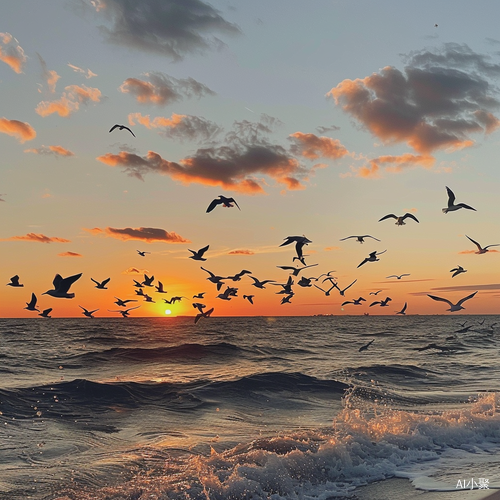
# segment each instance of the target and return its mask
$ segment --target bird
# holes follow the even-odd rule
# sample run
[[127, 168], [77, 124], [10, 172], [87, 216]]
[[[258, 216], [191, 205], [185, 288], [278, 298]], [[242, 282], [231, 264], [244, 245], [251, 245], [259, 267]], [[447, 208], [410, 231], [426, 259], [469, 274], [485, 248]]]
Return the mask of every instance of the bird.
[[314, 264], [312, 265], [304, 266], [300, 268], [296, 268], [291, 266], [275, 266], [284, 270], [291, 270], [292, 272], [291, 274], [294, 276], [298, 276], [299, 273], [304, 269], [317, 266], [319, 264]]
[[325, 296], [329, 296], [331, 291], [332, 290], [337, 287], [336, 286], [334, 283], [331, 288], [329, 290], [325, 290], [320, 287], [316, 285], [314, 285], [315, 287], [319, 289], [324, 293], [325, 293]]
[[440, 301], [445, 302], [450, 305], [450, 309], [447, 309], [447, 311], [454, 312], [464, 309], [465, 309], [462, 305], [464, 302], [474, 297], [477, 293], [477, 291], [470, 295], [465, 297], [460, 300], [455, 304], [448, 300], [443, 298], [427, 294], [429, 295], [427, 296], [436, 301]]
[[134, 280], [134, 287], [141, 288], [143, 288], [143, 284], [140, 282], [134, 279], [133, 282]]
[[105, 285], [110, 281], [110, 278], [108, 278], [104, 280], [101, 282], [99, 282], [92, 278], [89, 278], [96, 284], [95, 288], [100, 289], [107, 289]]
[[141, 307], [142, 306], [138, 306], [124, 310], [117, 310], [111, 311], [113, 310], [107, 310], [110, 312], [116, 312], [121, 314], [124, 318], [129, 316], [129, 311], [136, 309]]
[[304, 236], [289, 236], [285, 238], [285, 241], [279, 247], [285, 246], [294, 242], [295, 242], [295, 247], [297, 255], [293, 260], [299, 260], [305, 266], [304, 259], [302, 250], [303, 246], [307, 244], [313, 242]]
[[83, 313], [82, 314], [90, 318], [94, 318], [93, 313], [94, 313], [99, 310], [100, 309], [98, 309], [91, 311], [90, 311], [83, 307], [79, 305], [79, 306], [83, 311]]
[[474, 253], [479, 254], [483, 254], [489, 251], [488, 248], [494, 246], [500, 246], [500, 244], [496, 244], [485, 246], [483, 249], [479, 243], [473, 240], [469, 237], [466, 234], [466, 237], [478, 247], [478, 251]]
[[24, 287], [24, 285], [19, 283], [19, 277], [20, 276], [16, 275], [10, 278], [10, 283], [7, 283], [6, 286], [19, 287]]
[[199, 320], [203, 317], [204, 318], [209, 318], [214, 310], [214, 308], [212, 308], [205, 312], [200, 312], [195, 318], [194, 323], [197, 324]]
[[410, 218], [419, 223], [418, 219], [412, 214], [410, 213], [406, 213], [402, 216], [397, 216], [393, 214], [389, 214], [381, 218], [378, 222], [380, 222], [389, 218], [393, 218], [396, 219], [396, 225], [400, 226], [405, 225], [404, 219], [409, 218]]
[[147, 294], [144, 294], [144, 295], [145, 302], [149, 302], [154, 303], [156, 302], [152, 299], [152, 297]]
[[124, 129], [129, 131], [134, 137], [136, 137], [132, 130], [128, 127], [124, 125], [115, 124], [109, 131], [110, 133], [117, 128], [120, 130], [124, 130]]
[[222, 195], [219, 195], [219, 198], [214, 199], [207, 208], [206, 213], [208, 213], [215, 209], [217, 205], [222, 204], [224, 208], [225, 207], [229, 208], [233, 207], [232, 203], [234, 203], [239, 210], [241, 210], [234, 198], [228, 198]]
[[252, 276], [249, 277], [254, 280], [254, 283], [251, 285], [261, 289], [265, 289], [265, 287], [264, 285], [268, 283], [275, 283], [275, 280], [266, 280], [260, 281], [256, 278]]
[[375, 296], [379, 294], [377, 293], [379, 293], [383, 290], [379, 290], [375, 292], [370, 292], [369, 295], [375, 295]]
[[338, 289], [341, 296], [345, 296], [345, 291], [351, 287], [351, 286], [357, 282], [357, 279], [356, 279], [349, 285], [345, 288], [341, 290], [338, 286], [338, 284], [336, 283], [334, 283], [334, 286]]
[[396, 314], [405, 315], [406, 315], [407, 303], [406, 301], [403, 307], [400, 311], [396, 312]]
[[334, 270], [329, 271], [328, 273], [324, 273], [319, 276], [318, 276], [317, 280], [318, 280], [322, 277], [325, 276], [329, 277], [332, 275], [330, 274], [337, 271]]
[[193, 308], [198, 309], [198, 311], [202, 313], [204, 308], [206, 308], [206, 305], [201, 303], [192, 303]]
[[398, 281], [399, 279], [400, 281], [403, 276], [410, 276], [410, 274], [404, 274], [400, 275], [391, 275], [386, 277], [386, 279], [389, 279], [394, 277], [398, 279]]
[[273, 283], [274, 286], [281, 286], [282, 290], [278, 292], [275, 293], [280, 294], [292, 294], [292, 287], [294, 283], [292, 276], [290, 276], [285, 284]]
[[190, 256], [191, 259], [201, 261], [205, 261], [208, 259], [204, 258], [203, 257], [204, 253], [209, 249], [209, 245], [208, 245], [204, 247], [197, 251], [196, 251], [189, 249], [188, 250], [194, 254]]
[[150, 254], [151, 252], [137, 250], [137, 252], [140, 256], [145, 257], [146, 254]]
[[458, 210], [462, 208], [463, 208], [476, 211], [477, 210], [470, 206], [463, 203], [460, 203], [455, 205], [455, 196], [454, 194], [450, 188], [446, 186], [446, 188], [448, 196], [448, 204], [447, 208], [443, 208], [442, 211], [445, 215], [449, 212]]
[[150, 277], [145, 274], [144, 275], [144, 280], [142, 283], [144, 286], [153, 287], [154, 275]]
[[241, 277], [246, 274], [251, 274], [251, 271], [245, 270], [243, 270], [238, 273], [232, 276], [228, 276], [224, 279], [230, 279], [233, 281], [241, 281]]
[[365, 258], [357, 267], [358, 268], [365, 264], [367, 262], [373, 262], [381, 260], [379, 259], [375, 256], [382, 254], [386, 252], [387, 250], [382, 251], [384, 252], [380, 252], [378, 253], [374, 251], [369, 254], [369, 257]]
[[168, 292], [164, 290], [162, 282], [159, 281], [157, 286], [156, 284], [155, 287], [157, 289], [157, 293], [166, 293]]
[[286, 296], [282, 298], [281, 302], [281, 306], [282, 305], [286, 303], [291, 303], [290, 301], [294, 294], [292, 293], [291, 293]]
[[210, 276], [206, 279], [217, 285], [217, 288], [218, 292], [224, 283], [221, 281], [227, 278], [220, 276], [216, 276], [215, 274], [208, 270], [202, 267], [200, 267], [201, 269], [210, 274]]
[[51, 316], [49, 316], [50, 312], [54, 309], [53, 308], [49, 308], [44, 310], [39, 315], [39, 316], [47, 318], [51, 318]]
[[243, 295], [243, 298], [246, 299], [253, 305], [253, 299], [254, 295]]
[[373, 343], [375, 339], [373, 339], [366, 344], [360, 347], [358, 351], [361, 352], [368, 349], [369, 346]]
[[338, 241], [343, 241], [352, 238], [356, 238], [356, 240], [360, 243], [364, 243], [364, 238], [366, 238], [368, 237], [380, 242], [381, 240], [369, 235], [365, 235], [359, 236], [359, 235], [357, 236], [351, 236], [344, 238], [343, 238]]
[[359, 299], [353, 299], [353, 301], [346, 301], [341, 304], [341, 306], [348, 305], [346, 304], [361, 305], [361, 301], [365, 301], [367, 300], [362, 297], [357, 298]]
[[171, 298], [169, 302], [167, 302], [166, 299], [164, 299], [167, 303], [171, 304], [175, 304], [177, 302], [182, 302], [180, 301], [184, 298], [187, 299], [187, 297], [181, 296], [174, 296], [172, 297]]
[[31, 301], [26, 303], [27, 307], [23, 308], [31, 311], [36, 311], [40, 312], [39, 309], [36, 308], [37, 298], [35, 294], [33, 292], [31, 296]]
[[53, 282], [54, 289], [46, 291], [41, 295], [47, 294], [53, 297], [58, 298], [72, 298], [76, 295], [73, 293], [68, 293], [69, 290], [72, 284], [78, 280], [82, 275], [82, 273], [80, 273], [63, 279], [61, 275], [57, 274], [54, 279]]
[[203, 292], [199, 293], [193, 296], [193, 298], [202, 299], [204, 299], [204, 294], [207, 292]]
[[452, 278], [462, 273], [468, 272], [462, 266], [458, 265], [457, 267], [449, 271], [453, 273], [452, 276]]
[[313, 280], [317, 281], [317, 278], [311, 277], [312, 278], [301, 277], [301, 278], [297, 283], [298, 286], [305, 287], [312, 287], [311, 281]]
[[137, 300], [130, 299], [126, 300], [122, 300], [117, 297], [114, 297], [118, 300], [114, 302], [114, 303], [121, 307], [125, 307], [128, 302], [137, 302]]
[[140, 288], [136, 290], [135, 289], [135, 293], [139, 296], [143, 296], [145, 295], [143, 290], [144, 289]]
[[227, 286], [225, 291], [224, 292], [219, 294], [216, 298], [218, 298], [224, 300], [231, 300], [231, 297], [236, 296], [237, 290], [237, 288], [234, 288]]
[[379, 307], [384, 307], [388, 306], [388, 302], [392, 300], [390, 297], [385, 297], [387, 298], [381, 301], [376, 301], [369, 305], [371, 306], [368, 307], [371, 307], [378, 304], [381, 306]]

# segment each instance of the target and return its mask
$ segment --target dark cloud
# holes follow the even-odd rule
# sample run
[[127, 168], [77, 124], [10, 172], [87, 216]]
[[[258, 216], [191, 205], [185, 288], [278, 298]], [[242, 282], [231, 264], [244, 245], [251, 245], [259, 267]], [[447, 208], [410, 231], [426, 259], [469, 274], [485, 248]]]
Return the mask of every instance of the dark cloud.
[[480, 132], [489, 133], [499, 126], [500, 122], [492, 113], [500, 104], [496, 96], [496, 90], [489, 78], [500, 75], [500, 65], [490, 63], [488, 57], [474, 52], [465, 45], [447, 44], [439, 52], [423, 51], [409, 55], [404, 71], [389, 66], [363, 79], [344, 80], [327, 94], [335, 99], [336, 103], [378, 138], [387, 144], [405, 142], [419, 153], [427, 154], [438, 149], [458, 149], [472, 145], [471, 134]]
[[66, 239], [57, 237], [49, 237], [45, 235], [41, 234], [31, 233], [21, 236], [15, 236], [2, 240], [5, 241], [30, 241], [44, 243], [50, 243], [54, 242], [63, 243], [68, 243], [71, 241]]
[[98, 12], [108, 18], [111, 23], [111, 27], [101, 26], [102, 31], [109, 42], [134, 48], [139, 50], [159, 53], [167, 56], [174, 60], [179, 60], [189, 53], [199, 53], [211, 48], [217, 48], [223, 43], [212, 34], [217, 33], [233, 35], [241, 33], [239, 28], [223, 18], [218, 10], [200, 0], [100, 0], [92, 3]]
[[69, 251], [67, 252], [65, 252], [58, 254], [58, 256], [63, 257], [82, 257], [82, 255], [78, 253]]
[[294, 143], [291, 148], [292, 153], [302, 156], [309, 159], [316, 159], [321, 157], [333, 159], [338, 159], [348, 154], [348, 150], [341, 144], [339, 140], [323, 136], [319, 137], [314, 134], [308, 133], [297, 132], [290, 135], [290, 138]]
[[459, 291], [482, 290], [500, 290], [500, 284], [479, 284], [474, 285], [464, 285], [444, 287], [433, 288], [430, 290], [437, 291]]

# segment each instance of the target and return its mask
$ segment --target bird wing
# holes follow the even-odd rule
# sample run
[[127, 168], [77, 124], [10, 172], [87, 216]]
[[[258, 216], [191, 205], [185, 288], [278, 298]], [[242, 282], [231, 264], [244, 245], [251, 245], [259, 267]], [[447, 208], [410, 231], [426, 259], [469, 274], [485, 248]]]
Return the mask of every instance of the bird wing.
[[463, 203], [459, 203], [457, 206], [467, 209], [477, 211], [477, 210], [470, 206]]
[[358, 268], [365, 264], [365, 263], [369, 261], [369, 260], [370, 259], [366, 258], [356, 267]]
[[339, 241], [343, 241], [351, 238], [357, 238], [357, 236], [351, 236], [344, 238], [339, 240]]
[[378, 239], [370, 235], [365, 235], [361, 237], [364, 238], [369, 237], [375, 240], [380, 242], [381, 240]]
[[348, 286], [343, 290], [344, 292], [354, 284], [357, 282], [357, 279], [355, 280]]
[[109, 282], [111, 278], [108, 278], [104, 280], [101, 285], [104, 286]]
[[452, 302], [449, 301], [449, 300], [439, 297], [427, 294], [430, 298], [436, 301], [440, 301], [448, 303], [451, 306], [453, 306]]
[[449, 208], [453, 206], [455, 201], [455, 196], [451, 189], [446, 186], [446, 188], [448, 196], [448, 206]]
[[405, 302], [404, 306], [401, 311], [401, 312], [405, 312], [407, 308], [407, 302]]
[[200, 268], [210, 274], [211, 277], [215, 277], [215, 274], [208, 270], [200, 266]]
[[402, 221], [403, 220], [407, 218], [410, 218], [417, 222], [418, 223], [419, 223], [418, 219], [412, 214], [411, 213], [407, 213], [402, 217]]
[[390, 218], [398, 219], [398, 217], [394, 214], [389, 214], [385, 216], [380, 219], [379, 218], [379, 222]]
[[370, 255], [374, 254], [376, 255], [380, 255], [386, 252], [388, 250], [385, 250], [381, 252], [376, 253], [378, 252], [374, 252], [371, 254]]
[[[58, 275], [54, 278], [54, 282], [55, 289], [59, 292], [63, 293], [67, 293], [72, 284], [79, 279], [82, 275], [82, 273], [79, 273], [79, 274], [68, 277], [63, 279]], [[61, 279], [57, 280], [57, 286], [56, 283], [56, 279], [58, 277]]]
[[475, 241], [466, 235], [467, 238], [477, 246], [479, 250], [483, 250], [482, 249], [479, 243]]
[[296, 268], [292, 266], [277, 266], [277, 267], [282, 269], [285, 270], [296, 270]]
[[346, 301], [342, 303], [341, 306], [345, 306], [344, 305], [353, 303], [355, 302], [350, 301]]
[[28, 305], [29, 307], [33, 307], [35, 306], [37, 302], [37, 298], [35, 294], [36, 293], [32, 293], [31, 300], [29, 304]]
[[18, 284], [19, 286], [19, 276], [17, 275], [14, 276], [10, 278], [11, 283], [17, 286]]
[[209, 249], [209, 245], [206, 246], [202, 248], [203, 249], [198, 250], [198, 254], [201, 256]]
[[128, 127], [124, 126], [122, 126], [123, 128], [127, 130], [135, 137], [136, 137], [132, 130]]
[[389, 275], [391, 276], [387, 276], [386, 279], [387, 279], [394, 277], [398, 277], [395, 275]]
[[477, 293], [477, 291], [463, 298], [459, 301], [458, 300], [457, 306], [461, 306], [464, 302], [474, 297]]
[[224, 202], [220, 199], [214, 199], [210, 204], [207, 209], [206, 212], [207, 213], [211, 212], [216, 206]]
[[48, 315], [53, 309], [54, 308], [49, 308], [44, 310], [43, 309], [43, 314], [46, 315]]
[[373, 302], [372, 305], [371, 303], [369, 307], [371, 307], [378, 304], [381, 304], [381, 301], [375, 301], [377, 302]]
[[237, 206], [239, 210], [241, 210], [239, 206], [235, 200], [233, 199], [235, 198], [229, 198], [228, 201], [232, 202]]
[[135, 306], [137, 307], [130, 308], [123, 311], [116, 311], [119, 312], [124, 313], [122, 312], [128, 313], [129, 311], [142, 307], [140, 306]]
[[500, 246], [500, 244], [494, 244], [486, 246], [483, 248], [486, 249], [490, 247], [496, 246]]
[[119, 128], [119, 126], [120, 125], [116, 124], [108, 131], [111, 132], [117, 128]]

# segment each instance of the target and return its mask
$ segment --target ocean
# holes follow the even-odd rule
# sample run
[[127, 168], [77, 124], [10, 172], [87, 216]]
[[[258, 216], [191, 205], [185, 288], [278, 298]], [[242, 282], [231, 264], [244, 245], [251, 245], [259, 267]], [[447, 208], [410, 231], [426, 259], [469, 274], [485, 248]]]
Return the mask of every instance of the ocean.
[[412, 316], [236, 317], [202, 318], [195, 326], [193, 318], [0, 319], [0, 498], [58, 500], [117, 499], [303, 499], [356, 498], [361, 486], [405, 477], [416, 490], [447, 492], [500, 487], [500, 441], [499, 380], [500, 316]]

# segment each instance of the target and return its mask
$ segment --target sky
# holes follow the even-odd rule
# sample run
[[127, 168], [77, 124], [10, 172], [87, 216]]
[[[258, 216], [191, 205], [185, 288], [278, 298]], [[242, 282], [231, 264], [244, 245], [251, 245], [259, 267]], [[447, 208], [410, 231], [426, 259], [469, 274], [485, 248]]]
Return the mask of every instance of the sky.
[[[40, 310], [52, 308], [52, 317], [80, 317], [83, 309], [99, 309], [95, 316], [119, 317], [116, 299], [131, 300], [131, 316], [194, 315], [193, 302], [201, 302], [220, 316], [236, 315], [395, 314], [407, 302], [407, 314], [450, 314], [447, 303], [431, 300], [428, 294], [456, 301], [477, 291], [464, 305], [467, 314], [500, 314], [500, 245], [481, 255], [466, 235], [483, 246], [500, 244], [499, 152], [500, 6], [495, 0], [483, 1], [479, 10], [466, 0], [453, 2], [381, 0], [314, 0], [314, 4], [292, 0], [255, 1], [149, 0], [63, 0], [56, 2], [17, 0], [0, 6], [0, 209], [3, 214], [0, 242], [4, 286], [0, 303], [0, 317], [38, 317], [36, 312], [23, 309], [35, 292]], [[307, 266], [294, 280], [291, 302], [282, 304], [282, 287], [270, 285], [258, 290], [246, 273], [239, 281], [226, 280], [219, 293], [200, 266], [224, 278], [248, 269], [255, 278], [285, 284], [291, 272], [276, 266], [298, 266], [294, 244], [279, 247], [290, 236], [305, 236], [310, 242], [303, 249]], [[300, 287], [296, 282], [331, 271], [341, 290], [357, 279], [342, 297], [336, 288], [328, 295], [314, 286]], [[72, 300], [45, 295], [56, 274], [66, 277], [83, 273], [71, 287]], [[166, 295], [146, 287], [154, 303], [135, 295], [134, 279], [142, 283], [145, 274], [163, 285]], [[475, 208], [443, 213], [448, 201], [446, 186], [453, 190], [457, 201]], [[220, 195], [234, 198], [240, 208], [219, 206], [208, 214], [205, 209]], [[399, 227], [394, 219], [378, 221], [387, 214], [416, 216]], [[230, 301], [216, 297], [228, 286], [239, 288]], [[203, 263], [188, 256], [208, 245]], [[377, 261], [358, 266], [372, 252], [383, 252]], [[109, 279], [106, 290], [96, 289], [94, 281]], [[360, 297], [367, 299], [359, 306], [341, 303]], [[452, 278], [451, 270], [459, 265], [468, 271]], [[388, 308], [369, 304], [390, 297]], [[6, 286], [16, 274], [23, 287]], [[129, 126], [135, 137], [126, 129], [109, 131], [114, 124]], [[173, 305], [164, 302], [174, 296], [188, 297]], [[370, 235], [362, 244], [347, 236]], [[310, 284], [329, 290], [323, 278]], [[242, 295], [254, 295], [252, 306]], [[191, 298], [205, 291], [203, 301]], [[387, 276], [409, 274], [400, 279]]]

